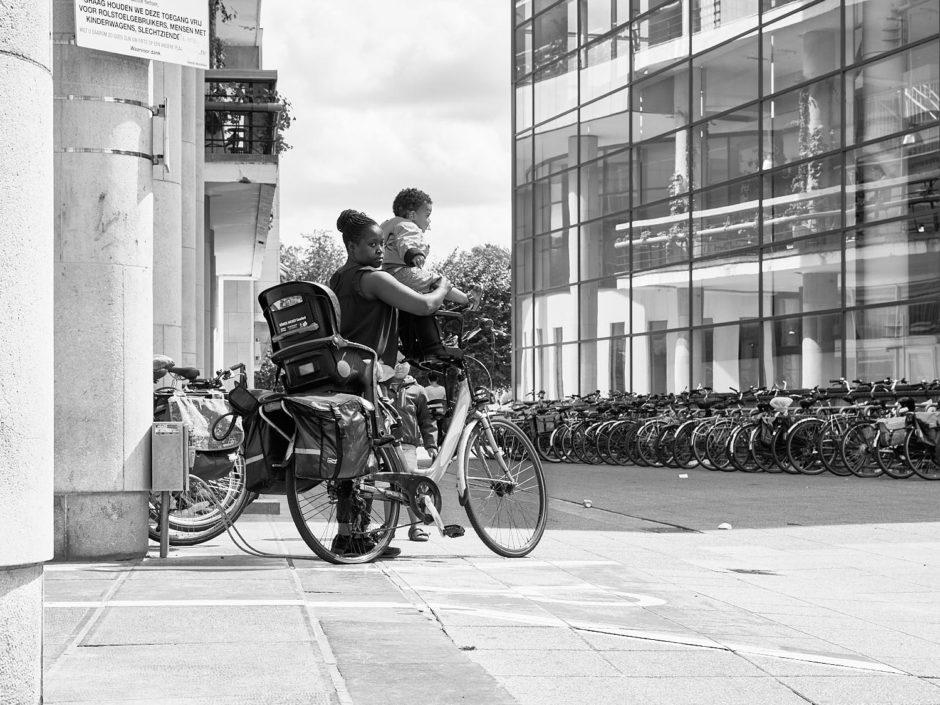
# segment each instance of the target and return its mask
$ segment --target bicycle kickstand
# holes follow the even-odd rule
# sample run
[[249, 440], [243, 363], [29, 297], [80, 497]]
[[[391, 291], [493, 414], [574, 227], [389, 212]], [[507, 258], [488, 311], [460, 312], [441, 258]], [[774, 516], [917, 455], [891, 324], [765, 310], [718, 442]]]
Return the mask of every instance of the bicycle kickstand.
[[445, 525], [442, 520], [432, 500], [429, 496], [425, 495], [423, 499], [425, 511], [431, 516], [435, 525], [442, 536], [453, 538], [462, 537], [465, 533], [465, 528], [456, 524]]

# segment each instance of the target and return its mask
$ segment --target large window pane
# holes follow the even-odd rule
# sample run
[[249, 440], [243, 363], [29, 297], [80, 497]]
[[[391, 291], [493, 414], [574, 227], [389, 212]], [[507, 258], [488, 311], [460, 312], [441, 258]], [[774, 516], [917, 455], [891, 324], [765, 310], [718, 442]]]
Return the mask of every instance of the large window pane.
[[604, 393], [630, 391], [630, 362], [629, 357], [630, 339], [621, 334], [614, 338], [588, 342], [581, 345], [581, 393], [585, 394], [595, 390], [600, 390]]
[[578, 217], [578, 206], [577, 199], [571, 197], [571, 191], [577, 187], [576, 181], [577, 171], [573, 170], [554, 175], [549, 178], [540, 180], [534, 184], [535, 202], [535, 234], [568, 227], [577, 223]]
[[760, 322], [755, 320], [733, 325], [729, 325], [712, 328], [697, 329], [692, 332], [693, 352], [691, 386], [700, 384], [711, 387], [718, 392], [727, 392], [732, 388], [740, 390], [759, 385], [760, 371]]
[[841, 199], [841, 154], [815, 160], [805, 161], [764, 175], [764, 242], [776, 242], [837, 229], [841, 227], [843, 210]]
[[631, 0], [582, 0], [581, 5], [582, 11], [581, 22], [583, 41], [587, 42], [627, 22], [630, 18], [630, 8]]
[[828, 0], [811, 7], [803, 12], [765, 26], [762, 37], [763, 57], [763, 90], [766, 95], [776, 93], [840, 68], [840, 0]]
[[536, 342], [566, 342], [578, 340], [578, 313], [577, 290], [574, 286], [546, 292], [536, 293], [534, 303], [534, 319]]
[[532, 41], [533, 28], [531, 22], [516, 29], [514, 33], [514, 80], [518, 80], [532, 72], [533, 68]]
[[694, 141], [692, 170], [695, 176], [693, 180], [697, 188], [710, 186], [743, 176], [756, 173], [762, 165], [760, 146], [760, 119], [757, 103], [752, 107], [711, 119], [693, 126], [692, 131]]
[[688, 66], [684, 64], [634, 85], [632, 95], [633, 143], [643, 141], [685, 125], [689, 123], [689, 75]]
[[905, 378], [912, 382], [937, 379], [940, 374], [940, 301], [936, 299], [914, 304], [851, 311], [846, 314], [847, 360], [847, 376], [870, 381], [890, 377], [896, 379]]
[[534, 352], [532, 348], [518, 349], [514, 351], [514, 364], [515, 380], [514, 395], [516, 399], [524, 399], [534, 391]]
[[940, 129], [934, 127], [868, 145], [848, 152], [846, 158], [846, 188], [845, 205], [847, 225], [852, 226], [885, 220], [907, 218], [912, 232], [928, 233], [940, 230], [940, 172], [937, 167], [940, 150]]
[[913, 43], [940, 32], [940, 8], [937, 3], [929, 0], [918, 2], [898, 2], [894, 0], [846, 0], [845, 16], [846, 36], [846, 64], [856, 63], [897, 48], [906, 43]]
[[700, 325], [707, 322], [719, 323], [734, 322], [744, 319], [755, 318], [759, 315], [759, 297], [758, 260], [756, 252], [728, 259], [709, 260], [695, 264], [692, 271], [693, 293], [693, 325]]
[[692, 28], [692, 52], [697, 53], [722, 43], [737, 35], [747, 31], [757, 25], [758, 4], [752, 0], [739, 0], [735, 2], [717, 2], [713, 0], [692, 0], [691, 24]]
[[650, 203], [687, 190], [688, 186], [675, 180], [677, 173], [677, 161], [680, 168], [687, 163], [686, 158], [689, 135], [687, 129], [665, 136], [657, 140], [638, 145], [635, 149], [633, 190], [635, 194], [634, 205]]
[[516, 121], [515, 128], [518, 133], [531, 127], [533, 123], [533, 94], [532, 77], [529, 76], [516, 84], [514, 101], [515, 117]]
[[841, 308], [842, 304], [842, 275], [841, 234], [817, 238], [808, 238], [793, 243], [777, 245], [765, 251], [763, 266], [763, 284], [765, 316], [775, 316]]
[[636, 336], [632, 339], [632, 357], [631, 361], [632, 379], [632, 391], [641, 394], [663, 394], [681, 391], [690, 386], [689, 373], [689, 332], [657, 330], [651, 334]]
[[514, 20], [516, 24], [518, 24], [530, 18], [532, 14], [532, 0], [515, 0], [515, 7]]
[[[591, 135], [596, 141], [598, 151], [612, 150], [629, 145], [629, 94], [628, 89], [624, 89], [581, 107], [580, 118], [582, 126], [582, 135]], [[582, 161], [587, 161], [586, 157], [582, 156]]]
[[758, 97], [759, 56], [757, 34], [754, 33], [694, 58], [692, 64], [693, 88], [693, 120], [724, 112], [737, 106], [755, 101]]
[[630, 297], [628, 277], [622, 277], [584, 283], [581, 288], [581, 339], [590, 339], [622, 334], [629, 330]]
[[758, 207], [759, 179], [749, 179], [698, 192], [693, 197], [692, 227], [693, 231], [693, 257], [703, 257], [758, 244]]
[[764, 361], [767, 384], [787, 382], [790, 388], [811, 388], [815, 386], [827, 386], [830, 379], [841, 378], [841, 360], [843, 343], [842, 314], [825, 315], [796, 317], [766, 321], [764, 325]]
[[520, 296], [516, 298], [513, 308], [513, 335], [517, 345], [523, 347], [531, 346], [535, 341], [533, 329], [534, 302], [532, 296]]
[[530, 185], [517, 189], [515, 193], [514, 208], [514, 236], [516, 240], [530, 237], [534, 234], [533, 215], [532, 209], [533, 203], [533, 187]]
[[531, 135], [521, 138], [517, 138], [515, 144], [515, 185], [518, 186], [531, 181], [535, 178], [532, 168], [533, 162], [532, 150], [533, 142]]
[[641, 334], [662, 329], [670, 329], [688, 326], [690, 322], [689, 313], [689, 296], [690, 278], [688, 265], [678, 265], [672, 267], [634, 275], [632, 282], [632, 333]]
[[587, 47], [582, 51], [583, 58], [580, 79], [581, 102], [585, 102], [627, 84], [630, 77], [630, 37], [629, 26]]
[[940, 42], [935, 41], [862, 66], [846, 74], [847, 97], [846, 140], [848, 144], [856, 144], [935, 122], [940, 114], [938, 95], [940, 91]]
[[940, 297], [940, 233], [924, 234], [909, 232], [904, 221], [869, 227], [849, 234], [846, 246], [847, 306], [894, 302], [902, 299]]
[[576, 279], [577, 253], [577, 233], [575, 228], [569, 233], [567, 229], [535, 238], [534, 242], [535, 258], [535, 269], [534, 276], [536, 291], [566, 285]]
[[607, 213], [612, 213], [628, 209], [630, 205], [630, 150], [625, 150], [587, 164], [581, 168], [580, 185], [581, 219], [585, 220], [595, 218]]
[[535, 17], [533, 21], [534, 31], [533, 54], [536, 67], [547, 66], [577, 47], [577, 4], [572, 0], [565, 0], [549, 10]]
[[841, 85], [839, 77], [831, 77], [765, 101], [763, 108], [763, 127], [769, 141], [765, 146], [764, 161], [775, 167], [828, 152], [841, 146]]
[[534, 285], [533, 266], [533, 240], [524, 240], [517, 243], [514, 249], [514, 284], [516, 291], [520, 293], [532, 291]]
[[631, 233], [633, 271], [656, 268], [687, 260], [689, 256], [688, 237], [688, 195], [634, 209]]
[[576, 139], [578, 131], [577, 116], [576, 110], [535, 129], [534, 148], [534, 171], [536, 179], [556, 172], [563, 171], [569, 167], [574, 165], [577, 160], [577, 143]]
[[[562, 399], [568, 395], [578, 392], [578, 344], [572, 344], [563, 345], [559, 341], [552, 344], [535, 349], [535, 373], [537, 392], [544, 391], [547, 399]], [[559, 329], [549, 331], [549, 340]]]
[[613, 214], [602, 220], [592, 222], [581, 226], [582, 245], [581, 250], [581, 278], [586, 279], [630, 272], [629, 225], [629, 213]]
[[577, 55], [571, 55], [535, 73], [534, 118], [535, 123], [540, 123], [574, 108], [577, 102], [577, 84], [578, 80], [577, 65]]
[[634, 70], [638, 76], [653, 72], [687, 56], [689, 51], [689, 41], [688, 36], [683, 35], [683, 5], [688, 5], [688, 0], [672, 0], [662, 4], [657, 8], [636, 20], [634, 24]]

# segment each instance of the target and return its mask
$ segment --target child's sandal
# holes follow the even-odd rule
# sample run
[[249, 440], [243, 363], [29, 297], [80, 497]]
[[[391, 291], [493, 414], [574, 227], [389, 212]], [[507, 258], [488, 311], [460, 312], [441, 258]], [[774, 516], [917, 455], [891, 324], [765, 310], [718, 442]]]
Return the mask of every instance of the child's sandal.
[[412, 526], [409, 530], [408, 535], [409, 541], [420, 542], [427, 542], [429, 538], [428, 534], [422, 527], [416, 526]]

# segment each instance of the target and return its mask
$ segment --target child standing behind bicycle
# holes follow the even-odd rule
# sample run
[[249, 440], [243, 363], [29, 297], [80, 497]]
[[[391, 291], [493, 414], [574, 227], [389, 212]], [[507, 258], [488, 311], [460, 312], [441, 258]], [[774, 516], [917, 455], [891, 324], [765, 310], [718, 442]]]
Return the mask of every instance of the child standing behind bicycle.
[[[400, 417], [402, 450], [407, 468], [411, 473], [417, 471], [417, 447], [422, 444], [433, 462], [438, 452], [436, 437], [437, 427], [428, 405], [428, 397], [426, 391], [410, 374], [410, 365], [402, 359], [396, 364], [394, 377], [387, 383], [392, 401]], [[428, 540], [428, 534], [421, 525], [416, 523], [417, 518], [409, 507], [409, 513], [412, 525], [408, 532], [408, 537], [411, 541], [424, 542]]]
[[[406, 188], [399, 192], [393, 202], [394, 217], [380, 224], [384, 240], [384, 257], [383, 270], [389, 272], [395, 279], [416, 292], [427, 293], [436, 285], [441, 276], [424, 268], [430, 247], [427, 241], [427, 232], [430, 228], [432, 201], [428, 194], [416, 188]], [[445, 353], [436, 324], [432, 317], [405, 316], [400, 316], [399, 327], [401, 336], [407, 347], [412, 337], [416, 339], [420, 353], [424, 355], [440, 355]], [[475, 285], [469, 295], [456, 288], [451, 288], [445, 299], [461, 304], [470, 304], [473, 309], [479, 306], [482, 290], [479, 285]]]

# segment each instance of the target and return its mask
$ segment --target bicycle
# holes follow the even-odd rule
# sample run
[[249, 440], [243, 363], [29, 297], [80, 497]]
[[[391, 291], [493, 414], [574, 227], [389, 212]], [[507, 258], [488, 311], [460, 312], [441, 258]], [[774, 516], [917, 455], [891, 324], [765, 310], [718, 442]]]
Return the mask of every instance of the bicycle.
[[[364, 564], [381, 556], [397, 530], [413, 525], [399, 523], [400, 508], [408, 506], [422, 524], [436, 526], [442, 535], [455, 538], [464, 534], [463, 526], [444, 524], [441, 518], [442, 496], [439, 485], [452, 466], [456, 477], [458, 500], [479, 538], [490, 550], [504, 557], [528, 556], [544, 534], [548, 513], [547, 490], [540, 457], [526, 433], [512, 422], [491, 413], [492, 394], [484, 387], [471, 387], [464, 353], [463, 314], [444, 310], [436, 318], [457, 328], [454, 338], [458, 345], [432, 360], [412, 359], [411, 365], [445, 374], [449, 426], [431, 467], [409, 472], [391, 429], [394, 414], [377, 394], [370, 421], [376, 430], [365, 475], [344, 479], [298, 479], [292, 459], [286, 456], [273, 463], [282, 471], [290, 514], [302, 539], [317, 556], [333, 564]], [[360, 380], [375, 372], [375, 351], [340, 338], [338, 331], [338, 304], [328, 287], [307, 282], [287, 282], [260, 293], [259, 300], [272, 331], [272, 341], [292, 341], [272, 354], [272, 361], [284, 367], [286, 377], [302, 378], [311, 356], [316, 354], [317, 378], [324, 390], [351, 378], [350, 359]], [[271, 424], [285, 395], [274, 394], [258, 400], [260, 417]], [[280, 321], [289, 321], [290, 328], [281, 331]], [[291, 436], [280, 428], [281, 441]], [[278, 301], [292, 302], [280, 310]], [[286, 379], [285, 389], [291, 389], [291, 379]]]
[[[186, 490], [169, 493], [168, 544], [176, 546], [190, 546], [206, 542], [224, 533], [227, 525], [236, 520], [257, 495], [248, 492], [245, 483], [245, 460], [240, 452], [213, 452], [205, 467], [197, 464], [192, 473], [202, 481], [191, 483]], [[239, 373], [238, 384], [245, 385], [245, 366], [241, 363], [219, 371], [211, 378], [200, 378], [198, 369], [190, 367], [178, 367], [170, 360], [158, 367], [155, 360], [154, 382], [169, 373], [173, 380], [173, 385], [160, 387], [154, 390], [154, 421], [166, 421], [177, 416], [171, 407], [181, 402], [180, 397], [202, 398], [225, 397], [225, 382], [232, 379], [234, 373]], [[160, 542], [159, 520], [162, 501], [160, 492], [149, 492], [148, 536], [152, 540]], [[210, 457], [196, 449], [192, 462], [197, 463]], [[234, 431], [234, 423], [227, 430]], [[223, 439], [215, 438], [219, 444]]]

